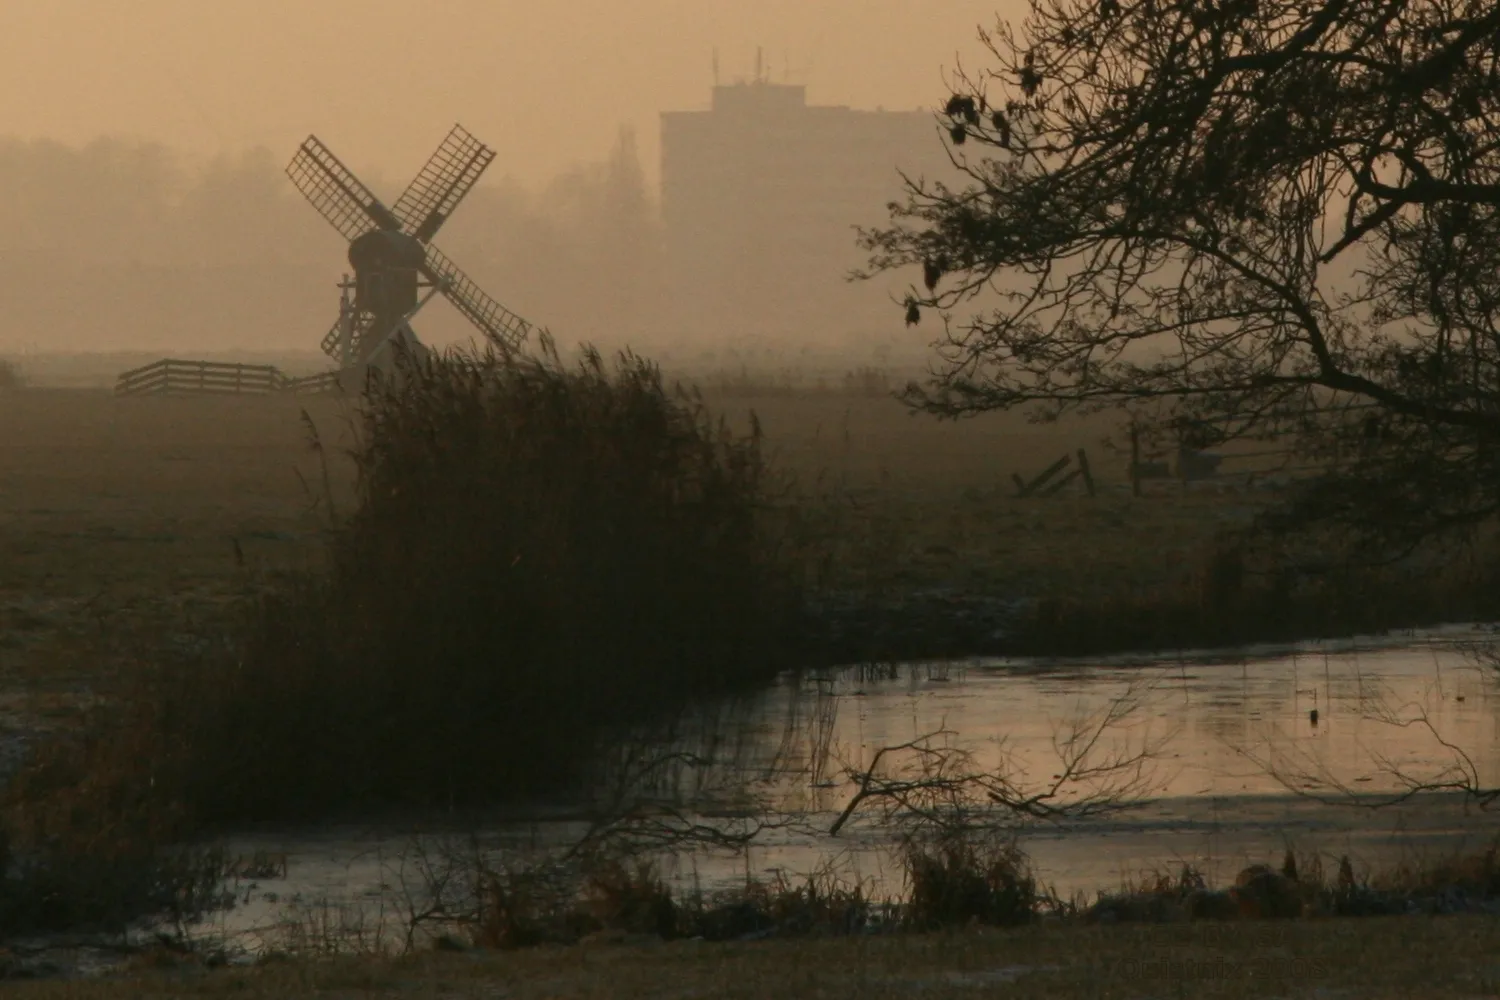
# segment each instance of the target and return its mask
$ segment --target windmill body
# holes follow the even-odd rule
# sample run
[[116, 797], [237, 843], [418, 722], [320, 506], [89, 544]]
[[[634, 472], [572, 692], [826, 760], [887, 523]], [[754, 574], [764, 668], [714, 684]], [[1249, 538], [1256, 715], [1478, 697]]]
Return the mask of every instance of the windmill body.
[[273, 366], [165, 359], [120, 375], [115, 391], [124, 395], [168, 393], [253, 393], [324, 391], [363, 381], [345, 377], [373, 368], [390, 368], [401, 346], [409, 352], [425, 352], [411, 325], [412, 318], [436, 295], [442, 295], [495, 347], [507, 353], [518, 350], [531, 332], [529, 324], [488, 295], [431, 242], [495, 157], [495, 152], [456, 124], [398, 199], [388, 208], [314, 135], [303, 141], [286, 172], [300, 192], [349, 243], [348, 258], [354, 280], [343, 282], [339, 316], [321, 342], [322, 350], [338, 364], [338, 371], [299, 379], [288, 378]]

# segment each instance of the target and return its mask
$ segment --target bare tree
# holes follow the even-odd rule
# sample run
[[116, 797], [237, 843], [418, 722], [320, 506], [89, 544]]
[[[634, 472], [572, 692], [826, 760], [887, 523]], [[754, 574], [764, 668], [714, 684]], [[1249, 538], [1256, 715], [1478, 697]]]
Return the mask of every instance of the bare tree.
[[[1399, 805], [1426, 794], [1451, 793], [1484, 811], [1500, 800], [1500, 787], [1470, 751], [1442, 731], [1426, 705], [1416, 701], [1396, 702], [1387, 693], [1377, 689], [1368, 693], [1362, 713], [1364, 720], [1386, 728], [1393, 737], [1400, 731], [1415, 733], [1431, 746], [1425, 762], [1406, 761], [1382, 746], [1385, 740], [1372, 740], [1363, 750], [1368, 755], [1370, 772], [1353, 778], [1337, 772], [1327, 760], [1296, 743], [1268, 740], [1264, 752], [1236, 744], [1230, 748], [1294, 795], [1328, 805], [1343, 805], [1376, 810]], [[1493, 658], [1495, 652], [1475, 646], [1471, 654]]]
[[1485, 0], [1034, 0], [1020, 30], [1002, 22], [983, 37], [995, 64], [980, 73], [960, 73], [945, 110], [964, 187], [914, 181], [890, 228], [863, 232], [871, 275], [912, 265], [923, 268], [926, 288], [910, 292], [908, 320], [936, 308], [946, 321], [930, 383], [908, 388], [908, 401], [944, 417], [1029, 406], [1044, 420], [1080, 410], [1168, 402], [1158, 419], [1194, 419], [1220, 437], [1291, 432], [1304, 452], [1341, 470], [1301, 494], [1282, 527], [1318, 519], [1397, 545], [1487, 518], [1500, 508], [1500, 470], [1490, 443], [1500, 424], [1500, 9]]
[[665, 745], [649, 740], [630, 740], [615, 749], [585, 812], [586, 827], [560, 855], [561, 862], [626, 859], [700, 850], [740, 853], [768, 832], [797, 826], [797, 817], [781, 813], [767, 803], [770, 797], [752, 768], [739, 759], [724, 760], [717, 754], [678, 743]]
[[845, 762], [843, 770], [855, 791], [828, 831], [836, 836], [860, 810], [875, 809], [884, 825], [902, 834], [1001, 826], [1021, 817], [1054, 821], [1089, 817], [1137, 805], [1156, 788], [1153, 767], [1171, 734], [1144, 734], [1136, 741], [1122, 735], [1142, 708], [1143, 688], [1133, 685], [1099, 711], [1080, 715], [1058, 731], [1052, 742], [1059, 766], [1048, 782], [1028, 785], [1013, 756], [1004, 753], [1001, 767], [987, 769], [978, 765], [973, 751], [954, 743], [955, 733], [943, 727], [903, 743], [879, 748], [865, 768]]

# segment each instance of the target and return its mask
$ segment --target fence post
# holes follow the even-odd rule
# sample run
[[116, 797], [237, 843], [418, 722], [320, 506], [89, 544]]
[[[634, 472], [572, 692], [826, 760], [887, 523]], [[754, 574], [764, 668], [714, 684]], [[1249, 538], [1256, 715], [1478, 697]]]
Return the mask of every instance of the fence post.
[[1133, 496], [1138, 498], [1142, 495], [1141, 478], [1140, 433], [1138, 424], [1132, 419], [1130, 426], [1131, 460], [1130, 476]]
[[1085, 449], [1081, 448], [1077, 452], [1077, 457], [1079, 468], [1088, 496], [1092, 498], [1096, 496], [1095, 487]]
[[1188, 483], [1187, 456], [1189, 452], [1187, 433], [1185, 426], [1179, 426], [1177, 432], [1177, 472], [1181, 493], [1185, 496], [1188, 491]]

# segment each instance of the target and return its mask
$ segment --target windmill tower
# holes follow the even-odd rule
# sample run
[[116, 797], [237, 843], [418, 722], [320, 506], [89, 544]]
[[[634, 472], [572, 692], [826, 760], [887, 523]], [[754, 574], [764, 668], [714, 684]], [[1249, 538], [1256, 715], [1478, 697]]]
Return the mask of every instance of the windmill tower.
[[296, 188], [349, 243], [348, 260], [354, 272], [352, 289], [346, 288], [339, 318], [320, 343], [323, 350], [344, 369], [388, 366], [395, 343], [404, 342], [410, 350], [423, 350], [411, 327], [411, 318], [437, 294], [441, 294], [493, 344], [505, 351], [516, 350], [529, 335], [531, 325], [486, 294], [430, 241], [495, 158], [495, 152], [456, 124], [399, 198], [388, 208], [313, 134], [302, 143], [286, 171]]

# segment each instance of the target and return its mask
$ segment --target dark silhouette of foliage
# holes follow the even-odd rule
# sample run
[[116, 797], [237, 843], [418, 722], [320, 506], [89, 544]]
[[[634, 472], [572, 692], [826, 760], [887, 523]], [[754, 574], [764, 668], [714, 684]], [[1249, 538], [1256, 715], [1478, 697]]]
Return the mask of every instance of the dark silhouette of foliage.
[[1439, 3], [1420, 0], [1125, 0], [1102, 3], [1036, 0], [1019, 31], [1004, 23], [983, 37], [997, 65], [963, 77], [945, 110], [961, 148], [951, 154], [967, 176], [962, 189], [915, 181], [888, 228], [861, 233], [871, 274], [924, 264], [927, 289], [913, 289], [907, 313], [935, 310], [947, 318], [935, 379], [907, 391], [911, 403], [943, 416], [1034, 406], [1043, 420], [1101, 406], [1144, 410], [1159, 425], [1186, 419], [1214, 425], [1225, 438], [1291, 434], [1308, 458], [1338, 471], [1302, 488], [1274, 526], [1343, 525], [1365, 540], [1405, 545], [1444, 529], [1476, 524], [1500, 508], [1500, 469], [1491, 443], [1500, 421], [1500, 10], [1479, 0]]

